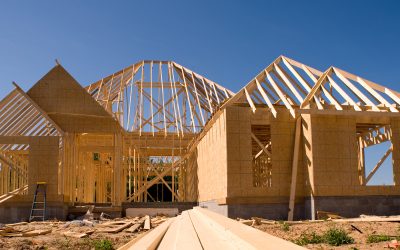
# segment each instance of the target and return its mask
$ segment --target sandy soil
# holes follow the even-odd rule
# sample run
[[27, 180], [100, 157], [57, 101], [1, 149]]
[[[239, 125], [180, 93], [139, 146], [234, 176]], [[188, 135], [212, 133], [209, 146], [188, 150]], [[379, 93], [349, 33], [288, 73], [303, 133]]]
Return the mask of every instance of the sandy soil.
[[[288, 230], [283, 227], [282, 224], [275, 224], [271, 225], [269, 224], [255, 225], [254, 227], [275, 236], [291, 241], [299, 238], [303, 234], [309, 234], [313, 232], [318, 234], [322, 234], [330, 228], [334, 227], [344, 229], [354, 240], [355, 244], [349, 244], [336, 247], [325, 244], [310, 244], [303, 247], [311, 249], [378, 249], [383, 249], [388, 247], [389, 241], [377, 243], [367, 243], [367, 237], [372, 234], [396, 236], [400, 236], [400, 223], [394, 222], [341, 222], [323, 221], [325, 222], [296, 224], [289, 226]], [[359, 232], [351, 227], [351, 225], [357, 227], [362, 233]]]

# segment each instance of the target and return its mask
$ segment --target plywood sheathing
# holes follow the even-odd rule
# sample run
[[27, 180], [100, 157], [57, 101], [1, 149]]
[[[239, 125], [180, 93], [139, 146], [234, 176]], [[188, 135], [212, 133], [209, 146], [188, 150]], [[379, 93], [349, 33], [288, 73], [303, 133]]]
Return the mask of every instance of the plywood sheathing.
[[54, 122], [60, 126], [63, 131], [68, 132], [84, 132], [88, 133], [115, 132], [118, 127], [117, 122], [112, 118], [110, 114], [105, 111], [85, 90], [61, 65], [57, 65], [52, 69], [27, 92], [28, 96], [43, 109]]
[[[286, 109], [277, 108], [277, 118], [273, 117], [270, 111], [266, 108], [259, 108], [254, 114], [249, 108], [243, 107], [232, 106], [226, 108], [227, 115], [228, 173], [228, 194], [226, 200], [227, 204], [268, 203], [278, 203], [287, 202], [289, 197], [293, 148], [294, 143], [295, 121]], [[270, 125], [271, 132], [272, 152], [272, 187], [254, 187], [253, 182], [252, 155], [251, 146], [251, 125]], [[299, 166], [298, 177], [300, 181], [297, 186], [297, 196], [304, 196], [303, 175], [305, 171]], [[299, 158], [299, 165], [303, 167], [301, 155]]]

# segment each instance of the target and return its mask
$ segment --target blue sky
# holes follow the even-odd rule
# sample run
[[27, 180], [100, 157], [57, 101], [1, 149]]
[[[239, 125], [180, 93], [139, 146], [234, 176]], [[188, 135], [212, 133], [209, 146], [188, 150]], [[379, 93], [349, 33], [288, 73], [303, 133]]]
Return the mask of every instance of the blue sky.
[[84, 86], [139, 60], [148, 59], [173, 60], [233, 90], [237, 91], [261, 70], [281, 54], [322, 70], [333, 65], [400, 91], [399, 61], [400, 55], [400, 2], [395, 0], [377, 1], [218, 1], [102, 1], [96, 0], [44, 1], [23, 1], [1, 0], [0, 8], [0, 99], [12, 89], [11, 81], [15, 81], [26, 90], [31, 86], [55, 64], [54, 59], [58, 58], [63, 66]]

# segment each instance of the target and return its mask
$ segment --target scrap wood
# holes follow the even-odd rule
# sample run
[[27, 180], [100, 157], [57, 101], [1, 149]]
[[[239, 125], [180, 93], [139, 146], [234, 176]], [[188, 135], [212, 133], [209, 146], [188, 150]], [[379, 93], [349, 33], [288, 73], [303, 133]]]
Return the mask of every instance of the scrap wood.
[[254, 221], [253, 225], [260, 225], [262, 220], [264, 219], [257, 217], [252, 217], [250, 218]]
[[44, 235], [52, 232], [52, 229], [37, 229], [39, 230], [34, 230], [27, 232], [25, 232], [21, 235], [24, 237], [28, 237], [40, 235]]
[[159, 224], [167, 220], [167, 218], [156, 218], [153, 220], [152, 218], [151, 223], [152, 224]]
[[126, 231], [130, 233], [134, 233], [137, 230], [142, 226], [143, 226], [145, 219], [146, 218], [143, 218], [141, 219], [137, 222], [134, 224], [129, 228], [124, 231]]
[[352, 228], [353, 229], [357, 231], [362, 234], [363, 232], [355, 226], [354, 225], [350, 225]]
[[151, 228], [151, 222], [150, 217], [151, 216], [147, 215], [145, 217], [143, 229], [148, 230], [152, 229]]
[[83, 238], [88, 236], [88, 234], [84, 233], [75, 232], [67, 231], [68, 232], [64, 232], [60, 234], [67, 237], [79, 238]]
[[249, 226], [253, 225], [254, 221], [255, 220], [244, 220], [242, 219], [238, 221], [241, 223]]
[[17, 226], [26, 225], [29, 223], [27, 222], [21, 222], [17, 223], [5, 224], [6, 227], [10, 227]]
[[117, 233], [129, 227], [134, 223], [130, 222], [120, 222], [117, 224], [107, 225], [108, 228], [102, 229], [97, 231], [97, 232], [112, 233]]
[[333, 212], [321, 211], [317, 211], [317, 219], [341, 219], [345, 218], [343, 217], [338, 214]]
[[133, 233], [141, 227], [143, 223], [138, 223], [134, 224], [129, 228], [125, 230], [126, 232]]

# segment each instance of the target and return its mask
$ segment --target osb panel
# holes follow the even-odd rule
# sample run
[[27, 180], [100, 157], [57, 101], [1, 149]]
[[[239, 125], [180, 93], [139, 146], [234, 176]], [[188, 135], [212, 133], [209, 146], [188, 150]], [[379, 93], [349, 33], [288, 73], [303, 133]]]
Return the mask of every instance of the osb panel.
[[117, 123], [81, 86], [62, 66], [57, 65], [32, 87], [27, 93], [61, 128], [66, 132], [111, 132], [115, 131], [117, 127]]
[[28, 177], [28, 193], [33, 194], [35, 190], [36, 186], [36, 182], [47, 182], [47, 189], [46, 191], [49, 196], [50, 197], [58, 194], [58, 176], [59, 146], [59, 137], [30, 137], [30, 150], [29, 154]]
[[397, 120], [377, 117], [370, 117], [366, 115], [361, 117], [343, 116], [323, 116], [320, 115], [311, 117], [312, 145], [312, 168], [310, 168], [314, 183], [313, 191], [315, 196], [340, 196], [385, 195], [396, 195], [400, 194], [400, 186], [361, 186], [358, 179], [357, 160], [356, 123], [391, 123], [393, 134], [393, 141], [394, 150], [393, 155], [395, 182], [399, 184], [398, 164], [399, 151], [398, 153], [399, 143], [398, 137], [400, 130]]
[[197, 154], [198, 184], [198, 196], [199, 201], [205, 201], [225, 198], [227, 195], [227, 148], [226, 125], [227, 116], [225, 110], [216, 120], [214, 124], [198, 144], [195, 154]]
[[[273, 197], [287, 197], [282, 199], [288, 202], [288, 198], [290, 190], [292, 161], [294, 143], [295, 121], [286, 109], [277, 108], [278, 113], [276, 118], [272, 116], [268, 109], [258, 108], [254, 114], [249, 107], [237, 107], [233, 106], [226, 109], [227, 115], [228, 171], [228, 200], [242, 199], [255, 200], [249, 197], [263, 197], [266, 199]], [[253, 187], [251, 140], [251, 125], [270, 125], [271, 129], [272, 155], [272, 187]], [[299, 196], [304, 196], [304, 174], [302, 152], [299, 158], [299, 162], [296, 194]]]

